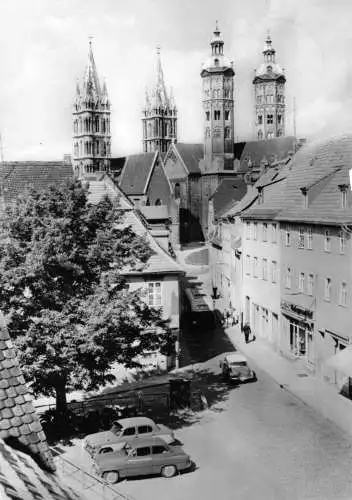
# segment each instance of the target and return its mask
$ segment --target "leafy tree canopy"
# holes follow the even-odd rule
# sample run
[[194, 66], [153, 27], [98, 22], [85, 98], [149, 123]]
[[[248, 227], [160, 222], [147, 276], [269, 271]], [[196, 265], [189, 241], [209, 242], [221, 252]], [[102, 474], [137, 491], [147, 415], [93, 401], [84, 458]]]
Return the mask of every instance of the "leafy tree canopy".
[[29, 190], [17, 199], [14, 205], [8, 208], [1, 228], [3, 235], [0, 244], [0, 308], [9, 319], [8, 328], [17, 348], [24, 374], [36, 394], [51, 395], [56, 394], [57, 408], [64, 409], [66, 405], [66, 393], [73, 390], [93, 390], [113, 379], [109, 371], [113, 363], [117, 361], [128, 367], [136, 366], [135, 357], [147, 349], [168, 350], [171, 339], [167, 324], [161, 317], [160, 312], [149, 308], [143, 300], [139, 291], [130, 291], [122, 275], [123, 271], [140, 268], [147, 262], [152, 252], [144, 239], [122, 224], [118, 203], [105, 198], [96, 205], [90, 205], [87, 200], [87, 191], [76, 180], [41, 191]]

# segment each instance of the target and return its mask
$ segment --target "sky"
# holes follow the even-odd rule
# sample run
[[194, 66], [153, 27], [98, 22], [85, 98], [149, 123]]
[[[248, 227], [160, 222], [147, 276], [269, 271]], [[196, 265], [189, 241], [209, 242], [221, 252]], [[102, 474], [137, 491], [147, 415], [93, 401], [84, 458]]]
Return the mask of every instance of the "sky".
[[77, 79], [82, 79], [88, 56], [88, 40], [92, 35], [94, 55], [101, 83], [105, 78], [112, 106], [112, 156], [141, 152], [142, 136], [141, 115], [146, 85], [151, 86], [155, 79], [156, 47], [161, 46], [161, 57], [166, 86], [172, 87], [178, 109], [179, 142], [202, 142], [203, 133], [200, 68], [210, 52], [210, 40], [217, 20], [225, 42], [224, 52], [235, 64], [235, 140], [254, 140], [254, 107], [252, 82], [254, 69], [262, 63], [264, 42], [269, 29], [277, 55], [277, 62], [285, 68], [287, 105], [286, 134], [293, 134], [293, 100], [296, 99], [296, 128], [298, 137], [312, 138], [352, 131], [352, 67], [350, 56], [352, 52], [352, 32], [350, 25], [352, 14], [351, 0], [199, 0], [0, 0], [0, 126], [4, 160], [59, 160], [72, 149], [72, 105]]

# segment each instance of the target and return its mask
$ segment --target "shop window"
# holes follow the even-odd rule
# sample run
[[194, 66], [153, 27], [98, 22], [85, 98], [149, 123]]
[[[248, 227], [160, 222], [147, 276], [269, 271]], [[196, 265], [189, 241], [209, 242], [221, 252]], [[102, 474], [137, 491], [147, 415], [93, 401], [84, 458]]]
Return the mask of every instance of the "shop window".
[[343, 306], [347, 306], [347, 284], [346, 282], [342, 282], [340, 287], [339, 296], [339, 305]]
[[329, 278], [325, 278], [324, 283], [324, 300], [329, 301], [331, 301], [331, 279]]
[[326, 252], [330, 252], [331, 250], [331, 237], [330, 232], [327, 228], [325, 231], [324, 240], [324, 251]]
[[291, 289], [292, 273], [292, 271], [290, 267], [287, 267], [286, 272], [285, 286], [287, 289]]
[[314, 276], [313, 274], [309, 274], [307, 280], [307, 294], [311, 296], [313, 295], [314, 283]]

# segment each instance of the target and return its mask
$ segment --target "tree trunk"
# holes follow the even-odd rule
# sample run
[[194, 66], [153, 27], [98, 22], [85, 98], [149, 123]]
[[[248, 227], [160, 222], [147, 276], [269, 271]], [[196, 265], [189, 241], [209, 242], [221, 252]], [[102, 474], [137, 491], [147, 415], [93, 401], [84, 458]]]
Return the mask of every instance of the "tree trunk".
[[60, 384], [55, 387], [56, 395], [56, 409], [58, 413], [64, 413], [67, 411], [67, 407], [66, 390], [65, 384]]

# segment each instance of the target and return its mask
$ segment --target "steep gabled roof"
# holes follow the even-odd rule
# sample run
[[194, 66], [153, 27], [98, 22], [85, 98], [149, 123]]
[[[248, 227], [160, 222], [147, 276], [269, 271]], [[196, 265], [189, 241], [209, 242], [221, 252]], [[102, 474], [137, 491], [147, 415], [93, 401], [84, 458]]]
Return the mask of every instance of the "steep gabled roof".
[[123, 192], [120, 186], [117, 186], [107, 175], [98, 176], [94, 182], [90, 181], [89, 196], [88, 201], [97, 204], [102, 197], [107, 195], [112, 199], [119, 199], [121, 210], [121, 220], [120, 224], [131, 226], [135, 234], [145, 238], [153, 253], [147, 262], [144, 268], [133, 273], [128, 271], [126, 274], [149, 274], [166, 273], [182, 274], [183, 270], [179, 264], [161, 247], [153, 237], [148, 227], [147, 222], [143, 215], [136, 209]]
[[290, 136], [282, 137], [258, 141], [252, 141], [236, 143], [234, 144], [235, 152], [235, 158], [240, 160], [240, 167], [238, 171], [240, 173], [246, 173], [254, 166], [259, 166], [262, 161], [266, 161], [269, 165], [285, 158], [290, 154], [294, 154], [295, 138]]
[[192, 174], [200, 174], [201, 172], [199, 168], [199, 162], [204, 156], [204, 144], [180, 143], [176, 143], [174, 146], [182, 161], [188, 173]]
[[150, 152], [148, 153], [142, 153], [128, 156], [125, 163], [119, 178], [119, 184], [124, 193], [129, 196], [132, 195], [144, 195], [146, 192], [150, 178], [159, 152]]
[[54, 185], [72, 178], [73, 176], [73, 170], [72, 165], [63, 162], [45, 161], [32, 161], [30, 162], [5, 162], [0, 165], [0, 182], [2, 194], [5, 204], [12, 203], [16, 197], [29, 187], [33, 187], [37, 190], [41, 190], [45, 189], [50, 185]]
[[214, 215], [216, 219], [222, 216], [226, 212], [228, 208], [232, 207], [234, 203], [239, 202], [243, 198], [247, 191], [247, 186], [243, 180], [239, 178], [232, 179], [224, 179], [220, 184], [210, 199], [213, 201]]

